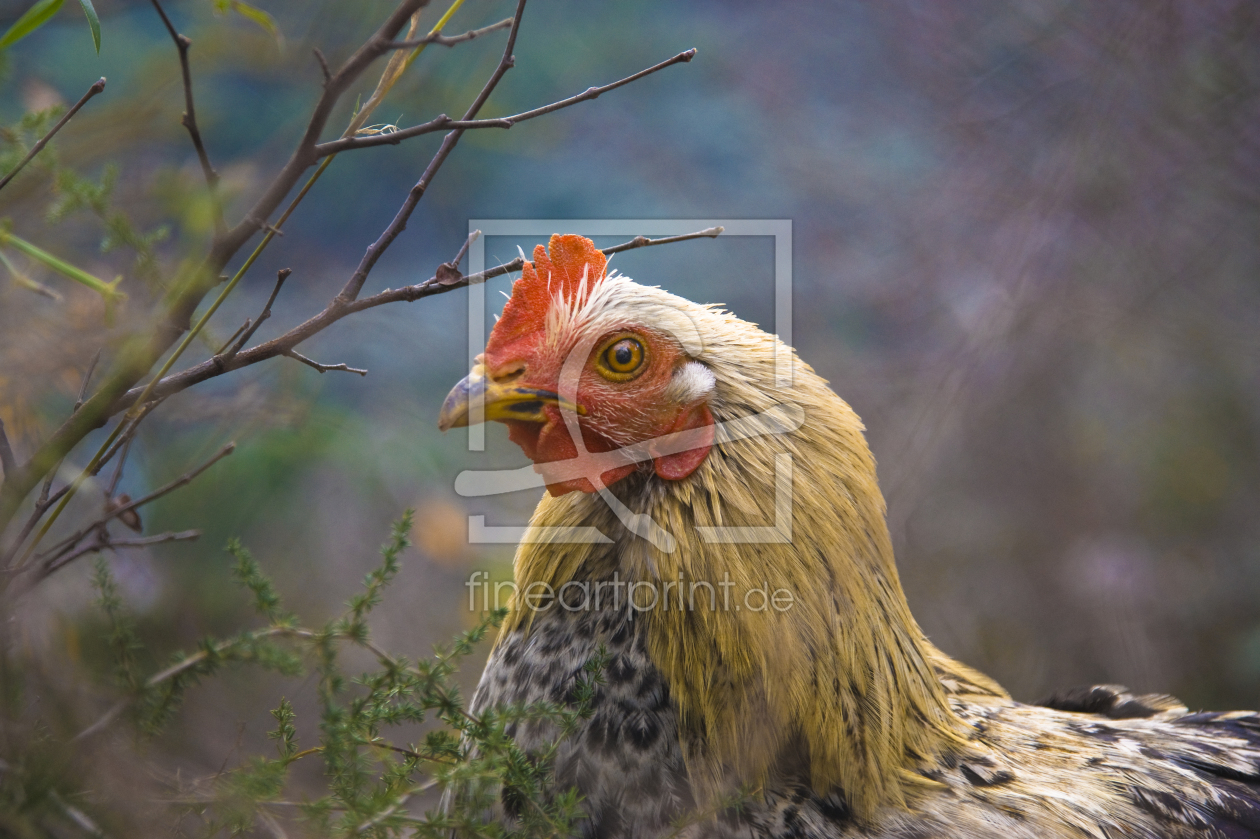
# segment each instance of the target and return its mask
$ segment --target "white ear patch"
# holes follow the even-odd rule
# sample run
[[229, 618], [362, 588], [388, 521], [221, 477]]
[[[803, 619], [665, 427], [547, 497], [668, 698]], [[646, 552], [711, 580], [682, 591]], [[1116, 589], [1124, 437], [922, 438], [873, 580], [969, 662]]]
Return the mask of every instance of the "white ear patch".
[[664, 394], [665, 400], [684, 405], [690, 405], [702, 399], [714, 390], [716, 383], [716, 376], [707, 366], [695, 361], [690, 361], [678, 369], [674, 374]]

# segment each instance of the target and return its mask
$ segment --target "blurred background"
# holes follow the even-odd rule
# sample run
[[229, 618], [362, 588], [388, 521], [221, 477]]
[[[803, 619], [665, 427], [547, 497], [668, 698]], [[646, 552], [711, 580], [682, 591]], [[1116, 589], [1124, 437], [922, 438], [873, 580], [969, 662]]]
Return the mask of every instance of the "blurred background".
[[[937, 644], [1032, 702], [1068, 685], [1108, 682], [1177, 695], [1193, 708], [1258, 707], [1260, 692], [1260, 6], [1246, 0], [760, 2], [531, 3], [508, 75], [481, 115], [504, 116], [609, 82], [695, 46], [697, 59], [592, 101], [509, 130], [468, 133], [364, 291], [421, 282], [461, 247], [470, 218], [785, 218], [793, 220], [794, 344], [864, 419], [879, 465], [903, 581], [918, 621]], [[465, 582], [475, 569], [507, 577], [513, 547], [467, 544], [469, 513], [493, 525], [524, 523], [538, 492], [468, 500], [453, 493], [460, 469], [525, 464], [500, 427], [488, 429], [485, 454], [467, 453], [465, 432], [438, 434], [435, 417], [447, 389], [468, 371], [466, 291], [353, 315], [298, 349], [317, 360], [369, 369], [365, 379], [276, 358], [170, 398], [146, 424], [122, 482], [133, 498], [175, 477], [234, 439], [237, 453], [143, 513], [146, 532], [202, 528], [201, 540], [111, 556], [126, 599], [160, 656], [255, 620], [230, 578], [226, 539], [241, 536], [293, 608], [313, 623], [339, 613], [403, 508], [417, 507], [416, 546], [373, 622], [381, 646], [415, 658], [472, 622]], [[97, 56], [77, 3], [4, 55], [0, 123], [14, 126], [26, 111], [74, 101], [101, 75], [109, 85], [56, 139], [58, 159], [93, 180], [116, 170], [113, 202], [151, 242], [143, 259], [133, 247], [101, 248], [110, 218], [82, 209], [49, 228], [59, 186], [33, 165], [0, 194], [0, 213], [15, 232], [107, 279], [121, 274], [130, 301], [107, 323], [98, 295], [21, 263], [58, 301], [0, 277], [0, 416], [23, 453], [65, 417], [92, 354], [145, 323], [163, 276], [204, 250], [211, 229], [200, 171], [179, 117], [183, 107], [177, 54], [149, 2], [99, 0], [103, 43]], [[375, 28], [392, 4], [260, 1], [282, 38], [205, 0], [166, 3], [176, 27], [189, 36], [199, 123], [236, 220], [288, 157], [320, 89], [315, 46], [336, 66]], [[199, 361], [261, 308], [279, 267], [293, 268], [263, 340], [321, 310], [390, 220], [441, 140], [435, 135], [340, 156], [188, 356]], [[48, 687], [38, 700], [71, 731], [95, 718], [113, 695], [81, 677], [105, 666], [88, 559], [51, 579], [10, 614], [14, 648]], [[244, 671], [195, 688], [168, 733], [131, 748], [195, 775], [264, 746], [276, 696], [309, 694], [309, 686]], [[618, 255], [620, 271], [767, 326], [774, 323], [772, 239], [721, 237]], [[503, 32], [449, 50], [431, 46], [372, 118], [402, 126], [462, 111], [497, 63]], [[469, 0], [446, 31], [486, 25], [511, 15], [512, 3]], [[486, 264], [507, 262], [536, 241], [489, 237]], [[331, 139], [376, 81], [371, 70], [329, 123]], [[30, 4], [0, 1], [0, 28]], [[508, 277], [486, 289], [496, 312]]]

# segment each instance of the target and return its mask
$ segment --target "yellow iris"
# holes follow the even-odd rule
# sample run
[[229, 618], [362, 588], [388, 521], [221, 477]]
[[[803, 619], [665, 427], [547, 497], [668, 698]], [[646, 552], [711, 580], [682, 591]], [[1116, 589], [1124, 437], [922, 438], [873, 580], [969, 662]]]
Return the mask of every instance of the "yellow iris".
[[646, 352], [642, 343], [634, 337], [621, 336], [610, 342], [599, 355], [597, 368], [601, 375], [612, 381], [627, 381], [639, 374], [644, 366]]

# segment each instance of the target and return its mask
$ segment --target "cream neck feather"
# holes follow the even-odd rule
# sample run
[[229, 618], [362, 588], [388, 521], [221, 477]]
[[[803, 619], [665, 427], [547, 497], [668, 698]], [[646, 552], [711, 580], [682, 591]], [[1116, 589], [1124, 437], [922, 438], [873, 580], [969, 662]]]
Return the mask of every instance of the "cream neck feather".
[[[612, 554], [622, 580], [651, 582], [672, 596], [634, 617], [649, 622], [649, 650], [680, 710], [684, 753], [699, 790], [721, 791], [734, 781], [756, 783], [790, 763], [807, 773], [811, 786], [821, 794], [839, 788], [854, 811], [868, 815], [883, 804], [900, 804], [930, 782], [915, 770], [965, 742], [965, 726], [950, 709], [945, 679], [958, 691], [1004, 695], [997, 685], [937, 651], [914, 622], [899, 582], [885, 520], [885, 507], [860, 419], [808, 366], [792, 355], [793, 383], [783, 388], [775, 384], [775, 352], [789, 352], [775, 338], [728, 314], [616, 277], [622, 287], [600, 313], [603, 318], [669, 310], [685, 313], [704, 346], [689, 354], [715, 374], [710, 410], [720, 424], [788, 406], [804, 412], [796, 431], [731, 440], [722, 436], [702, 466], [686, 480], [669, 482], [641, 473], [613, 487], [632, 512], [650, 514], [677, 542], [669, 553], [626, 531], [600, 496], [578, 493], [542, 498], [531, 523], [534, 527], [596, 526], [615, 542]], [[514, 565], [518, 590], [538, 581], [555, 587], [592, 572], [583, 566], [610, 553], [608, 545], [526, 543], [518, 551]], [[755, 543], [711, 542], [702, 528], [773, 526], [776, 514], [776, 457], [790, 456], [790, 539]], [[790, 592], [790, 607], [755, 609], [763, 600], [753, 589]], [[515, 608], [503, 632], [528, 627], [530, 612]], [[685, 609], [678, 608], [678, 582], [697, 593]], [[699, 582], [715, 586], [716, 602]]]

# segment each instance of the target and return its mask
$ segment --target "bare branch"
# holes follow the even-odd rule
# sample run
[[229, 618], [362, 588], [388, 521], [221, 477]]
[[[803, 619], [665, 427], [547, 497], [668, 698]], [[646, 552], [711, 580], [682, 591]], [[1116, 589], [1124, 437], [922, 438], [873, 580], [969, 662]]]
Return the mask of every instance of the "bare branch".
[[0, 531], [7, 527], [32, 489], [90, 432], [104, 425], [122, 396], [141, 380], [189, 327], [191, 317], [210, 289], [217, 283], [222, 269], [259, 229], [258, 219], [267, 219], [296, 184], [304, 171], [317, 160], [313, 150], [337, 101], [372, 62], [386, 51], [383, 45], [391, 41], [402, 26], [428, 0], [403, 0], [368, 40], [332, 75], [311, 114], [305, 131], [290, 158], [242, 220], [213, 242], [203, 263], [170, 299], [158, 319], [152, 335], [132, 352], [83, 407], [63, 423], [13, 475], [6, 475], [0, 490]]
[[[376, 300], [383, 295], [395, 295], [405, 293], [415, 293], [419, 295], [416, 299], [429, 295], [421, 292], [441, 285], [444, 290], [479, 284], [491, 279], [521, 270], [526, 261], [523, 257], [518, 257], [508, 262], [472, 275], [463, 275], [456, 282], [442, 283], [436, 274], [425, 282], [395, 290], [389, 289], [358, 302], [363, 303]], [[382, 302], [395, 302], [392, 300], [382, 300]]]
[[197, 125], [196, 119], [188, 54], [191, 44], [190, 39], [177, 32], [158, 0], [151, 0], [176, 46], [179, 53], [185, 102], [185, 112], [182, 117], [181, 122], [188, 131], [196, 152], [210, 193], [214, 216], [216, 236], [222, 236], [227, 230], [218, 190], [219, 176], [211, 164]]
[[[338, 305], [336, 298], [323, 311], [278, 337], [240, 352], [222, 365], [212, 358], [163, 379], [154, 387], [151, 394], [165, 398], [210, 378], [282, 355], [339, 320], [356, 312], [395, 302], [411, 302], [466, 286], [473, 285], [520, 270], [525, 260], [518, 258], [507, 263], [475, 274], [461, 277], [457, 282], [442, 284], [436, 276], [421, 283], [396, 289], [388, 289], [345, 305]], [[602, 251], [608, 255], [630, 249], [694, 239], [715, 237], [722, 232], [722, 228], [711, 228], [681, 236], [650, 239], [641, 237]], [[144, 387], [137, 387], [121, 397], [114, 410], [125, 410], [144, 392]]]
[[410, 49], [427, 44], [435, 44], [448, 47], [471, 40], [494, 31], [509, 28], [513, 22], [513, 18], [509, 18], [479, 29], [470, 30], [459, 35], [451, 36], [445, 36], [438, 32], [419, 39], [396, 41], [389, 42], [386, 47], [393, 50], [404, 49]]
[[70, 120], [76, 115], [86, 102], [104, 90], [106, 83], [106, 79], [102, 77], [90, 87], [86, 93], [66, 112], [50, 131], [34, 144], [26, 156], [6, 175], [0, 181], [0, 189], [4, 188], [14, 176], [24, 168]]
[[54, 789], [47, 789], [44, 794], [72, 821], [82, 830], [94, 839], [108, 839], [107, 835], [95, 822], [79, 809], [68, 803]]
[[78, 733], [70, 742], [74, 743], [89, 738], [107, 727], [124, 712], [130, 704], [130, 700], [125, 699], [118, 701], [103, 715], [99, 718], [94, 723]]
[[358, 825], [351, 830], [350, 835], [357, 836], [369, 831], [386, 820], [404, 807], [412, 797], [437, 785], [438, 780], [433, 778], [405, 792], [389, 806], [368, 820]]
[[291, 268], [282, 268], [277, 273], [277, 281], [263, 309], [255, 320], [252, 326], [248, 327], [240, 338], [235, 344], [227, 360], [236, 355], [255, 333], [259, 326], [271, 316], [272, 307], [283, 285], [292, 272]]
[[[464, 133], [463, 129], [457, 129], [448, 133], [419, 180], [411, 189], [401, 208], [384, 232], [368, 249], [354, 273], [338, 295], [333, 304], [343, 306], [355, 300], [368, 276], [379, 258], [405, 228], [410, 217], [432, 181]], [[525, 6], [526, 0], [518, 0], [504, 51], [497, 67], [464, 115], [464, 120], [474, 119], [504, 75], [514, 64], [513, 52]]]
[[126, 440], [121, 451], [112, 477], [105, 491], [105, 497], [108, 499], [114, 496], [123, 473], [125, 463], [129, 454], [131, 445], [134, 439], [134, 431], [130, 431], [126, 435]]
[[229, 349], [236, 341], [251, 325], [251, 321], [248, 317], [244, 322], [219, 348], [215, 353], [215, 357], [221, 355]]
[[454, 259], [438, 266], [431, 281], [447, 285], [458, 283], [464, 278], [459, 266], [472, 242], [482, 235], [482, 230], [475, 230], [467, 238]]
[[98, 364], [104, 348], [97, 350], [84, 374], [79, 392], [72, 413], [78, 411], [83, 405], [91, 378]]
[[[36, 563], [45, 564], [64, 554], [68, 547], [73, 547], [89, 534], [129, 511], [134, 510], [189, 483], [217, 462], [232, 453], [235, 448], [235, 443], [229, 443], [207, 461], [182, 476], [139, 499], [118, 506], [108, 510], [99, 518], [65, 539], [36, 558]], [[17, 571], [23, 570], [20, 566]]]
[[288, 350], [283, 354], [311, 367], [316, 370], [321, 374], [328, 371], [343, 371], [356, 373], [362, 376], [366, 376], [369, 370], [357, 368], [352, 368], [343, 363], [328, 365], [322, 364], [311, 359], [293, 350]]
[[80, 546], [72, 551], [41, 566], [33, 582], [39, 582], [86, 554], [109, 550], [145, 547], [175, 541], [192, 541], [201, 537], [201, 531], [193, 529], [179, 532], [168, 532], [148, 537], [129, 539], [111, 540], [106, 533], [106, 538]]
[[[125, 460], [129, 452], [131, 442], [137, 432], [139, 426], [166, 398], [162, 397], [146, 403], [140, 413], [134, 418], [92, 469], [83, 475], [83, 479], [96, 476], [121, 450], [122, 454], [106, 493], [107, 497], [112, 496], [119, 481]], [[50, 471], [37, 502], [28, 520], [0, 564], [6, 566], [43, 516], [45, 512], [64, 497], [75, 484], [72, 480], [50, 495], [49, 491], [54, 478], [59, 470], [59, 467]]]
[[6, 475], [10, 475], [16, 469], [16, 464], [13, 452], [8, 438], [6, 433], [4, 424], [2, 419], [0, 419], [0, 469]]
[[471, 232], [467, 238], [454, 259], [449, 264], [457, 267], [463, 259], [472, 243], [482, 236], [482, 231], [478, 229]]
[[582, 93], [544, 106], [503, 118], [475, 120], [468, 116], [461, 120], [452, 120], [445, 115], [441, 115], [426, 123], [386, 133], [344, 138], [317, 145], [315, 151], [320, 157], [348, 150], [389, 144], [395, 145], [409, 138], [448, 129], [462, 130], [492, 128], [508, 129], [521, 122], [527, 121], [580, 103], [598, 98], [602, 94], [631, 83], [675, 64], [691, 62], [697, 51], [693, 48], [623, 79], [603, 86], [589, 88]]
[[629, 242], [601, 251], [608, 256], [622, 252], [645, 247], [672, 243], [701, 238], [715, 238], [724, 232], [724, 228], [720, 225], [700, 231], [676, 236], [655, 239], [639, 236]]
[[313, 48], [313, 52], [320, 66], [323, 76], [325, 85], [331, 80], [332, 76], [329, 66], [325, 57], [320, 49], [316, 47], [317, 48]]
[[313, 153], [319, 138], [336, 103], [349, 87], [375, 59], [389, 51], [384, 47], [416, 11], [427, 5], [428, 0], [403, 0], [377, 30], [324, 84], [324, 91], [312, 112], [306, 129], [290, 159], [239, 224], [228, 233], [221, 248], [229, 257], [262, 226], [258, 220], [266, 220], [296, 184], [303, 172], [320, 158]]
[[166, 397], [160, 397], [145, 403], [140, 413], [131, 420], [129, 425], [101, 458], [93, 475], [97, 474], [136, 434], [141, 423], [164, 401]]

